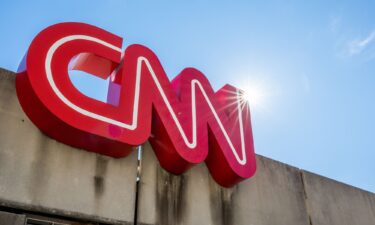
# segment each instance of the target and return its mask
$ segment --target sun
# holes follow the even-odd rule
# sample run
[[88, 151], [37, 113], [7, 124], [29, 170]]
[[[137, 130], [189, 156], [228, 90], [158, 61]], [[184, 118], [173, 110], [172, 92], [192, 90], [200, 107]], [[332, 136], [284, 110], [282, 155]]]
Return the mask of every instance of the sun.
[[258, 84], [254, 84], [252, 85], [248, 84], [241, 88], [243, 91], [243, 92], [241, 96], [242, 100], [248, 102], [251, 108], [259, 108], [263, 107], [265, 102], [266, 92], [265, 88]]

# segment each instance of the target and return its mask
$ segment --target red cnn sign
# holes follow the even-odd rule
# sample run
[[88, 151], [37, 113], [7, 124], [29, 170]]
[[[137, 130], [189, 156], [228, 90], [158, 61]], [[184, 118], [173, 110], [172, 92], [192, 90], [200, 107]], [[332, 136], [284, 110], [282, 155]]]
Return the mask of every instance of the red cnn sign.
[[[68, 145], [105, 155], [116, 157], [126, 157], [134, 147], [149, 141], [162, 167], [171, 173], [182, 174], [197, 163], [205, 162], [213, 178], [222, 186], [229, 187], [252, 176], [256, 169], [250, 114], [248, 103], [242, 98], [243, 92], [232, 86], [226, 85], [215, 93], [207, 79], [199, 70], [192, 68], [186, 68], [177, 77], [170, 81], [156, 55], [149, 49], [141, 45], [130, 45], [122, 52], [122, 38], [92, 25], [80, 23], [61, 23], [49, 27], [38, 34], [32, 42], [20, 67], [16, 80], [16, 87], [19, 100], [24, 111], [37, 127], [49, 136]], [[110, 77], [107, 103], [90, 98], [78, 91], [69, 78], [68, 69], [80, 70], [105, 79]]]

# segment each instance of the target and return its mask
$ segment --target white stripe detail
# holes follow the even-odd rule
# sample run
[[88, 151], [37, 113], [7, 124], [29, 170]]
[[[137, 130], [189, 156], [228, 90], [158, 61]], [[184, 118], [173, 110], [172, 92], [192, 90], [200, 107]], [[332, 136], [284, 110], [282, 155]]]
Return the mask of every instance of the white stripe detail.
[[191, 81], [192, 107], [192, 142], [189, 141], [163, 89], [158, 79], [147, 58], [140, 56], [137, 60], [135, 94], [133, 109], [133, 116], [131, 124], [127, 124], [86, 110], [74, 104], [63, 95], [56, 85], [53, 78], [51, 67], [51, 61], [56, 50], [65, 43], [75, 40], [85, 40], [98, 43], [121, 53], [121, 49], [100, 39], [84, 35], [71, 35], [60, 39], [53, 44], [48, 50], [45, 62], [45, 69], [48, 81], [55, 94], [68, 106], [74, 110], [86, 116], [111, 124], [130, 130], [134, 130], [137, 128], [139, 104], [140, 88], [141, 74], [142, 62], [145, 63], [160, 93], [168, 110], [172, 117], [185, 143], [190, 149], [194, 149], [197, 144], [197, 132], [196, 109], [196, 95], [195, 90], [197, 85], [202, 93], [229, 145], [235, 157], [239, 164], [245, 165], [247, 161], [246, 156], [244, 135], [241, 105], [241, 99], [239, 90], [237, 90], [237, 107], [239, 120], [241, 141], [242, 159], [240, 157], [234, 147], [218, 115], [201, 84], [198, 80], [194, 79]]

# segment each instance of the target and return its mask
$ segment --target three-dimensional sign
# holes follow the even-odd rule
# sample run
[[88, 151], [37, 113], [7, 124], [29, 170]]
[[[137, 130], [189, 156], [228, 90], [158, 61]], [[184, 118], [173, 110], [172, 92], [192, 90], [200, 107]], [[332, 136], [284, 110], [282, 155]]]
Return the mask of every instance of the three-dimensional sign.
[[[81, 23], [62, 23], [48, 27], [36, 36], [32, 42], [20, 67], [16, 80], [16, 89], [22, 108], [35, 125], [50, 137], [69, 145], [113, 157], [126, 157], [134, 147], [149, 141], [162, 167], [173, 174], [181, 174], [196, 164], [205, 162], [213, 178], [222, 186], [229, 187], [252, 176], [256, 169], [250, 114], [248, 103], [242, 98], [242, 91], [230, 85], [226, 85], [215, 93], [205, 76], [195, 68], [186, 68], [170, 82], [156, 55], [149, 49], [141, 45], [130, 45], [122, 52], [122, 38], [94, 26]], [[68, 69], [80, 70], [105, 79], [110, 77], [107, 103], [90, 98], [78, 91], [69, 78]]]

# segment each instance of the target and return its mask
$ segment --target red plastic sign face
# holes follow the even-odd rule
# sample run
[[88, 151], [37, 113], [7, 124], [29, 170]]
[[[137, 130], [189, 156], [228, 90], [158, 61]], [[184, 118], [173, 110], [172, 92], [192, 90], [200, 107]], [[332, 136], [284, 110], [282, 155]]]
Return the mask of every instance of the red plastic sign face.
[[[122, 52], [122, 38], [94, 26], [80, 23], [62, 23], [48, 27], [35, 37], [20, 67], [16, 80], [17, 93], [22, 107], [31, 120], [45, 133], [55, 139], [69, 145], [113, 157], [125, 157], [135, 147], [149, 140], [162, 167], [173, 174], [181, 174], [196, 164], [205, 162], [213, 178], [222, 186], [229, 187], [253, 175], [256, 169], [249, 107], [247, 102], [242, 98], [243, 92], [228, 84], [215, 93], [205, 76], [199, 71], [193, 68], [186, 68], [170, 82], [156, 55], [149, 49], [140, 45], [130, 45]], [[69, 78], [68, 69], [80, 70], [105, 79], [110, 77], [107, 103], [87, 97], [76, 89]]]

